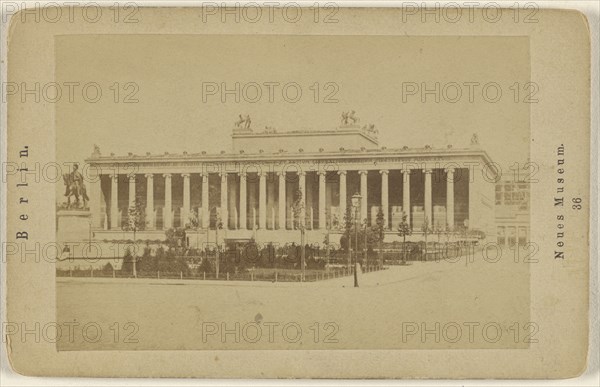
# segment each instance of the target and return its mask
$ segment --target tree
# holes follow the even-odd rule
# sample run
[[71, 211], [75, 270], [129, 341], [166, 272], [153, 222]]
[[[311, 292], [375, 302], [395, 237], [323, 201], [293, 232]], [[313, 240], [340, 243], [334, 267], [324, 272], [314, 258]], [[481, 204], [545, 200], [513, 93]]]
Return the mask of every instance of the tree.
[[361, 224], [360, 235], [361, 233], [360, 238], [359, 240], [364, 241], [362, 248], [364, 252], [363, 257], [363, 264], [367, 265], [368, 259], [368, 250], [370, 245], [369, 241], [373, 238], [370, 238], [370, 229], [368, 225], [368, 221], [366, 217], [362, 222]]
[[153, 263], [150, 269], [151, 273], [159, 270], [164, 266], [164, 262], [167, 258], [166, 250], [162, 247], [164, 246], [159, 246], [155, 253]]
[[376, 219], [376, 224], [373, 228], [373, 235], [379, 244], [379, 264], [381, 268], [383, 265], [383, 245], [385, 234], [385, 230], [386, 226], [383, 212], [380, 208], [377, 214]]
[[141, 273], [153, 271], [154, 259], [150, 248], [147, 244], [144, 248], [144, 251], [137, 263], [137, 268]]
[[[195, 235], [196, 243], [196, 250], [200, 249], [199, 248], [199, 238], [197, 232], [200, 229], [201, 225], [200, 219], [198, 213], [198, 212], [193, 209], [189, 212], [189, 214], [185, 227], [186, 230], [191, 230], [195, 231], [196, 237]], [[187, 252], [191, 253], [191, 251]]]
[[127, 247], [124, 254], [123, 261], [121, 268], [121, 270], [126, 272], [133, 271], [135, 260], [133, 256], [129, 247]]
[[215, 241], [216, 245], [215, 256], [215, 268], [216, 278], [219, 279], [220, 265], [220, 250], [219, 239], [218, 234], [219, 236], [219, 230], [223, 228], [223, 224], [220, 209], [215, 209], [216, 218], [215, 219]]
[[197, 212], [193, 210], [189, 212], [188, 221], [186, 224], [186, 228], [188, 228], [196, 230], [200, 227], [200, 220]]
[[331, 219], [330, 226], [331, 229], [338, 229], [341, 225], [339, 221], [339, 219], [338, 214], [334, 214]]
[[302, 279], [304, 282], [305, 276], [305, 242], [304, 244], [305, 236], [305, 222], [304, 215], [305, 206], [304, 204], [302, 188], [296, 191], [292, 208], [294, 224], [300, 231], [301, 235], [301, 259]]
[[112, 273], [114, 269], [113, 268], [112, 264], [110, 262], [108, 263], [107, 263], [103, 266], [102, 271], [105, 273]]
[[179, 254], [183, 254], [186, 246], [186, 234], [185, 229], [181, 228], [171, 228], [166, 230], [165, 231], [166, 243], [169, 249], [175, 250]]
[[[128, 220], [124, 227], [124, 231], [129, 231], [133, 232], [133, 243], [137, 242], [136, 241], [136, 235], [137, 231], [145, 230], [146, 224], [145, 210], [145, 206], [139, 198], [135, 198], [133, 202], [128, 209]], [[133, 276], [137, 278], [136, 262], [137, 258], [133, 256]]]
[[407, 215], [404, 211], [402, 214], [402, 221], [398, 226], [398, 235], [403, 238], [403, 251], [402, 262], [405, 263], [406, 251], [406, 236], [411, 234], [411, 230], [410, 226], [407, 221]]
[[450, 237], [453, 231], [453, 227], [452, 227], [447, 223], [446, 222], [446, 226], [445, 230], [446, 234], [446, 238], [447, 244], [449, 243], [450, 239]]
[[203, 272], [204, 273], [212, 273], [214, 270], [214, 266], [211, 262], [207, 256], [202, 259], [202, 262], [199, 267], [199, 271]]
[[348, 253], [348, 269], [351, 265], [351, 235], [354, 227], [354, 223], [352, 211], [352, 207], [347, 205], [346, 209], [346, 213], [344, 215], [344, 231], [343, 238], [345, 235], [346, 244], [344, 244], [342, 240], [340, 240], [340, 245], [346, 246]]
[[444, 228], [439, 224], [437, 224], [434, 229], [434, 232], [437, 236], [437, 242], [440, 243], [440, 240], [441, 236], [444, 232]]
[[[345, 216], [345, 228], [344, 233], [340, 238], [340, 245], [344, 248], [348, 248], [349, 254], [353, 248], [356, 252], [363, 251], [361, 262], [366, 261], [368, 257], [367, 254], [368, 251], [373, 251], [373, 247], [380, 239], [378, 228], [376, 226], [370, 227], [367, 223], [367, 219], [365, 219], [359, 224], [357, 228], [351, 215], [350, 212], [346, 218]], [[351, 262], [351, 253], [348, 258]]]
[[326, 263], [327, 267], [329, 265], [330, 245], [330, 225], [328, 225], [326, 231], [325, 237], [324, 238], [324, 242], [323, 242], [326, 247]]
[[426, 215], [425, 217], [421, 229], [424, 235], [425, 242], [424, 255], [425, 260], [427, 260], [427, 240], [428, 235], [431, 231], [429, 219]]

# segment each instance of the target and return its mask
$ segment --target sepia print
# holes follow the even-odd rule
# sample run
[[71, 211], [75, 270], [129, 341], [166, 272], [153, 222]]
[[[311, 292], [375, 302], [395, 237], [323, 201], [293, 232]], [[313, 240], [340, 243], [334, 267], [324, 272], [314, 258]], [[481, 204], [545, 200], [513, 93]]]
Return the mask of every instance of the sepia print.
[[[243, 6], [234, 24], [218, 8], [136, 9], [140, 24], [119, 25], [114, 32], [84, 23], [53, 27], [48, 58], [52, 59], [51, 84], [41, 85], [39, 98], [53, 128], [39, 144], [17, 142], [9, 120], [9, 159], [33, 164], [45, 174], [51, 162], [54, 176], [27, 188], [45, 195], [43, 225], [49, 237], [40, 248], [52, 309], [39, 324], [41, 336], [60, 358], [84, 354], [99, 367], [82, 372], [48, 366], [47, 373], [99, 376], [344, 377], [534, 377], [548, 371], [539, 352], [552, 345], [551, 318], [533, 309], [558, 308], [560, 295], [541, 300], [539, 287], [552, 286], [580, 295], [573, 318], [587, 330], [587, 281], [574, 285], [574, 277], [554, 285], [540, 273], [559, 268], [587, 278], [587, 242], [565, 242], [587, 228], [588, 157], [581, 153], [581, 170], [570, 169], [563, 159], [589, 149], [588, 95], [582, 90], [572, 134], [540, 129], [540, 122], [552, 126], [540, 112], [554, 109], [549, 97], [568, 89], [560, 85], [548, 86], [534, 70], [547, 37], [525, 24], [519, 34], [507, 33], [512, 22], [482, 23], [454, 30], [421, 22], [415, 9], [341, 9], [328, 7], [297, 23], [293, 33], [287, 18], [248, 26]], [[308, 353], [342, 359], [357, 350], [363, 360], [381, 350], [407, 357], [405, 350], [416, 350], [417, 356], [398, 370], [389, 362], [379, 370], [318, 367], [303, 374], [277, 363], [262, 373], [248, 365], [231, 371], [256, 351], [268, 351], [270, 359], [303, 356], [306, 366], [314, 361]], [[511, 374], [480, 364], [472, 373], [416, 364], [418, 356], [477, 358], [486, 350], [498, 354], [501, 364], [510, 364], [512, 352], [541, 361], [540, 365]], [[122, 369], [102, 353], [136, 356], [124, 351], [162, 355], [162, 351], [181, 351], [201, 358], [201, 371], [184, 365], [159, 371]], [[556, 346], [571, 345], [576, 356], [553, 376], [574, 376], [585, 364], [587, 335], [580, 330], [577, 343], [558, 340]], [[556, 49], [570, 52], [565, 65], [578, 70], [573, 81], [585, 86], [590, 52], [556, 44]], [[16, 86], [6, 90], [13, 107], [27, 103], [26, 73], [8, 72]], [[571, 24], [574, 38], [585, 40], [577, 14], [539, 11], [540, 24], [563, 19]], [[181, 25], [163, 33], [157, 20], [178, 15], [185, 17]], [[27, 23], [18, 19], [13, 43], [27, 40]], [[12, 344], [22, 339], [22, 324], [4, 329]], [[349, 29], [351, 18], [374, 22], [362, 33]], [[36, 240], [34, 232], [15, 228], [17, 242]], [[203, 20], [201, 32], [187, 27], [187, 14]], [[394, 17], [403, 20], [409, 35], [385, 22]], [[578, 219], [567, 236], [563, 232], [565, 217]], [[18, 242], [6, 255], [23, 260]], [[16, 173], [9, 173], [9, 196], [23, 196], [10, 183]], [[15, 47], [14, 58], [28, 56]], [[548, 61], [560, 54], [543, 52]], [[223, 369], [210, 368], [222, 360]]]
[[[499, 333], [512, 325], [530, 335], [527, 265], [515, 265], [512, 259], [492, 264], [501, 248], [506, 255], [529, 246], [529, 181], [515, 181], [510, 169], [515, 164], [525, 170], [528, 159], [528, 140], [509, 148], [508, 143], [529, 138], [528, 104], [508, 98], [494, 102], [494, 108], [513, 114], [511, 131], [495, 132], [507, 122], [503, 115], [489, 116], [484, 127], [471, 116], [459, 117], [451, 126], [423, 127], [432, 114], [456, 115], [457, 105], [436, 108], [436, 80], [454, 76], [479, 82], [478, 71], [498, 81], [511, 77], [524, 86], [529, 82], [528, 41], [520, 38], [302, 37], [277, 36], [111, 37], [58, 37], [55, 48], [57, 82], [113, 76], [117, 70], [124, 79], [140, 79], [139, 102], [122, 105], [121, 122], [106, 118], [115, 114], [114, 100], [92, 106], [98, 119], [90, 117], [86, 101], [57, 103], [57, 159], [74, 167], [65, 177], [66, 193], [57, 196], [57, 243], [68, 247], [57, 264], [57, 321], [98, 320], [100, 312], [110, 322], [138, 322], [134, 336], [140, 343], [108, 341], [104, 344], [60, 340], [57, 349], [204, 349], [208, 348], [261, 349], [407, 348], [416, 347], [446, 348], [527, 347], [527, 342]], [[391, 82], [400, 67], [406, 80], [422, 78], [422, 65], [442, 54], [450, 59], [485, 46], [489, 55], [471, 61], [441, 62], [428, 70], [429, 82]], [[475, 105], [489, 104], [501, 83], [473, 86]], [[344, 64], [343, 74], [337, 67], [340, 53], [354, 50], [369, 54]], [[460, 283], [471, 282], [474, 275], [481, 281], [469, 289], [478, 299], [461, 297]], [[488, 325], [472, 326], [467, 311], [486, 317]], [[142, 63], [136, 55], [145, 47], [152, 47], [151, 59]], [[369, 65], [375, 57], [389, 64], [376, 73]], [[160, 306], [174, 308], [159, 319], [150, 317]], [[172, 102], [154, 105], [155, 94], [172, 96]], [[214, 57], [204, 55], [216, 46], [230, 48]], [[413, 89], [430, 88], [427, 104]], [[167, 128], [148, 121], [161, 119], [174, 120]], [[361, 115], [347, 106], [346, 99], [360, 105]], [[513, 58], [509, 67], [499, 59], [508, 54]], [[469, 329], [481, 335], [477, 341], [468, 335]], [[510, 277], [514, 291], [503, 291]], [[178, 121], [175, 108], [188, 117]], [[167, 52], [177, 50], [177, 64]], [[144, 80], [145, 71], [158, 88]], [[377, 309], [366, 314], [375, 299]], [[109, 311], [97, 307], [109, 301]], [[170, 335], [155, 334], [168, 327]], [[172, 77], [185, 75], [185, 84]], [[456, 342], [440, 340], [442, 333]], [[421, 51], [423, 63], [413, 59]], [[356, 310], [366, 312], [357, 320]], [[435, 321], [427, 314], [435, 309]], [[270, 56], [259, 54], [266, 47]]]

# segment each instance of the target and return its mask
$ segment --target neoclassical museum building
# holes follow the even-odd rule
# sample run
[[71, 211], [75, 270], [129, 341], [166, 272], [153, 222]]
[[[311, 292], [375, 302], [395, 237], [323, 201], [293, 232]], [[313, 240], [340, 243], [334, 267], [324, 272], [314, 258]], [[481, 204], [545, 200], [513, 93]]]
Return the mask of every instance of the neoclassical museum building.
[[[103, 154], [97, 146], [85, 165], [98, 173], [100, 178], [86, 183], [91, 217], [90, 226], [95, 240], [131, 239], [131, 233], [125, 231], [128, 220], [128, 208], [136, 202], [145, 209], [145, 229], [137, 231], [137, 239], [164, 240], [166, 229], [187, 226], [199, 241], [212, 241], [216, 238], [241, 240], [255, 238], [259, 243], [300, 241], [294, 216], [294, 203], [304, 202], [300, 216], [305, 220], [307, 241], [322, 244], [326, 233], [341, 233], [344, 215], [353, 195], [360, 194], [360, 206], [353, 208], [362, 221], [373, 225], [381, 208], [387, 231], [386, 240], [394, 240], [404, 211], [413, 233], [408, 240], [421, 240], [424, 221], [434, 230], [450, 228], [478, 230], [495, 239], [494, 206], [494, 173], [489, 156], [479, 145], [476, 134], [468, 146], [436, 148], [424, 144], [421, 148], [389, 148], [379, 143], [374, 127], [347, 124], [331, 130], [279, 132], [271, 128], [259, 131], [237, 126], [231, 133], [232, 142], [230, 150], [200, 150], [196, 153], [125, 155]], [[215, 233], [216, 224], [223, 224], [219, 231]]]

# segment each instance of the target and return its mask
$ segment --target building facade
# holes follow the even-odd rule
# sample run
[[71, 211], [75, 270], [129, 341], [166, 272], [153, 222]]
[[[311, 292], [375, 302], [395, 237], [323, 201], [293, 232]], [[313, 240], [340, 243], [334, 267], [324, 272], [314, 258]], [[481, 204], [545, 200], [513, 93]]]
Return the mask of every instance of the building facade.
[[530, 203], [530, 184], [525, 182], [505, 181], [501, 181], [496, 184], [495, 193], [497, 240], [498, 245], [504, 246], [526, 245], [530, 239], [529, 209]]
[[186, 227], [196, 230], [205, 241], [222, 225], [221, 237], [241, 239], [254, 238], [261, 242], [291, 242], [298, 240], [298, 221], [303, 220], [310, 240], [321, 243], [325, 234], [339, 233], [344, 224], [344, 215], [351, 204], [351, 197], [357, 193], [361, 196], [358, 217], [369, 224], [374, 224], [381, 210], [388, 235], [393, 239], [404, 212], [413, 231], [412, 239], [418, 240], [426, 222], [430, 230], [467, 228], [481, 231], [488, 236], [495, 234], [493, 171], [490, 158], [474, 139], [469, 147], [435, 149], [431, 147], [390, 149], [380, 145], [374, 128], [344, 125], [334, 130], [280, 132], [268, 128], [261, 132], [237, 128], [232, 133], [232, 147], [230, 151], [152, 155], [102, 155], [98, 148], [85, 163], [97, 176], [88, 185], [92, 226], [96, 239], [123, 239], [124, 226], [128, 220], [128, 208], [136, 202], [145, 209], [145, 229], [138, 232], [139, 239], [159, 239], [164, 236], [164, 230], [174, 227]]

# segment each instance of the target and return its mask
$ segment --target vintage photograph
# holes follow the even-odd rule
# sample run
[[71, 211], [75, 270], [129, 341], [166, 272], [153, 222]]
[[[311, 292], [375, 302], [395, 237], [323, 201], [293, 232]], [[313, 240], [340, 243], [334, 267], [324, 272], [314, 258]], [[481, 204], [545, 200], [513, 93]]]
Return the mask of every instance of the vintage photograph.
[[153, 349], [292, 349], [527, 348], [538, 329], [529, 319], [529, 269], [526, 263], [537, 247], [529, 238], [529, 193], [536, 166], [529, 163], [529, 107], [538, 89], [530, 82], [529, 41], [522, 37], [280, 36], [215, 35], [211, 36], [156, 35], [98, 36], [56, 36], [56, 80], [59, 85], [74, 84], [74, 100], [63, 99], [56, 104], [56, 162], [68, 167], [56, 189], [56, 237], [62, 253], [56, 265], [57, 319], [62, 325], [74, 322], [75, 340], [64, 334], [57, 344], [58, 350]]
[[1, 265], [6, 287], [6, 312], [2, 317], [3, 358], [15, 373], [32, 376], [261, 379], [449, 379], [456, 380], [577, 378], [596, 360], [593, 302], [598, 249], [591, 237], [598, 227], [590, 222], [596, 185], [589, 166], [595, 155], [590, 82], [597, 71], [591, 43], [597, 27], [583, 11], [544, 9], [517, 1], [516, 6], [456, 7], [408, 3], [388, 8], [347, 8], [340, 4], [282, 4], [260, 8], [254, 4], [148, 7], [135, 4], [57, 8], [40, 5], [21, 13], [18, 4], [3, 8], [10, 13], [6, 82], [1, 85], [6, 99], [5, 216], [6, 232]]

